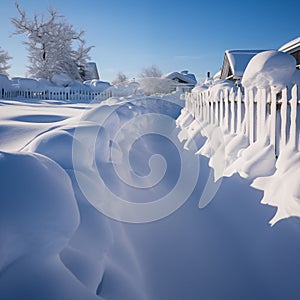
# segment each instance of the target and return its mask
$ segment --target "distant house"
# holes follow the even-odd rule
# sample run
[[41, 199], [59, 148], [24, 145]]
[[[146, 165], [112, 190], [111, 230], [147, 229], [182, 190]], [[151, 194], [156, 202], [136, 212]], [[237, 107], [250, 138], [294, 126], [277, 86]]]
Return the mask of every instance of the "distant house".
[[285, 52], [291, 55], [296, 59], [297, 67], [299, 70], [300, 68], [300, 37], [297, 38], [285, 44], [278, 49], [280, 51]]
[[236, 81], [241, 79], [248, 64], [252, 57], [253, 57], [257, 54], [266, 50], [226, 50], [224, 56], [223, 64], [221, 70], [220, 79], [226, 80]]
[[88, 62], [83, 66], [81, 66], [79, 71], [82, 79], [82, 81], [95, 80], [99, 80], [99, 75], [96, 63], [94, 62]]
[[174, 81], [174, 87], [177, 88], [181, 87], [183, 91], [192, 90], [190, 89], [194, 88], [197, 83], [197, 81], [195, 75], [185, 70], [186, 71], [178, 72], [173, 72], [163, 75], [162, 74], [162, 78], [167, 79]]

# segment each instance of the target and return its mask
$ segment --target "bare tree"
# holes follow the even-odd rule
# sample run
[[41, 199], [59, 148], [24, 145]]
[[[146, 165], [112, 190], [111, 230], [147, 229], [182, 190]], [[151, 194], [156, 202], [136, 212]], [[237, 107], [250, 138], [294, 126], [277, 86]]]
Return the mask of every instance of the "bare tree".
[[162, 72], [161, 71], [158, 67], [159, 66], [153, 65], [152, 66], [145, 68], [144, 67], [139, 75], [139, 77], [160, 77], [162, 76]]
[[115, 85], [126, 82], [127, 80], [128, 82], [128, 77], [122, 72], [118, 72], [117, 75], [116, 79], [112, 82]]
[[13, 58], [9, 56], [8, 52], [4, 51], [0, 46], [0, 73], [3, 74], [8, 75], [7, 71], [10, 67], [10, 65], [8, 63], [9, 60]]
[[[19, 14], [19, 18], [12, 18], [11, 21], [15, 26], [15, 30], [14, 34], [26, 34], [27, 40], [24, 42], [27, 47], [29, 54], [28, 56], [30, 64], [29, 68], [29, 74], [33, 76], [47, 79], [51, 79], [53, 74], [64, 73], [68, 75], [73, 79], [81, 80], [79, 69], [84, 65], [89, 58], [89, 52], [93, 46], [87, 47], [83, 37], [84, 31], [82, 30], [78, 32], [71, 25], [66, 22], [63, 16], [58, 15], [57, 11], [53, 9], [48, 10], [49, 16], [47, 20], [42, 14], [35, 14], [33, 19], [28, 18], [26, 12], [20, 8], [18, 2], [15, 2], [16, 8]], [[76, 41], [78, 45], [77, 49], [74, 48]]]

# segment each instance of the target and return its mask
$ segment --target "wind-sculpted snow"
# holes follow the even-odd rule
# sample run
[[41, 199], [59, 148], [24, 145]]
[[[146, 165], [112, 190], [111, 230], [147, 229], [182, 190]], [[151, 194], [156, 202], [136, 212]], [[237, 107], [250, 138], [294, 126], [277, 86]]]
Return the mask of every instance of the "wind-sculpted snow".
[[7, 299], [99, 299], [84, 289], [75, 279], [59, 258], [60, 251], [64, 249], [79, 225], [79, 214], [70, 179], [61, 167], [51, 160], [43, 156], [35, 154], [0, 152], [0, 197], [1, 201], [0, 218], [0, 247], [1, 259], [0, 268], [1, 272], [0, 283], [0, 299]]
[[[106, 215], [120, 221], [135, 223], [151, 222], [169, 215], [181, 206], [189, 197], [196, 185], [199, 172], [199, 159], [183, 149], [177, 137], [178, 132], [174, 118], [179, 112], [180, 107], [163, 99], [145, 98], [125, 101], [117, 104], [104, 103], [90, 111], [82, 117], [74, 133], [75, 140], [82, 141], [90, 150], [90, 157], [94, 162], [93, 168], [87, 169], [89, 176], [80, 168], [82, 157], [81, 147], [77, 147], [78, 143], [74, 143], [73, 152], [73, 159], [75, 174], [79, 185], [86, 198], [98, 209]], [[81, 126], [87, 123], [94, 124], [94, 129], [86, 140], [86, 132]], [[89, 180], [92, 176], [93, 181]]]
[[[259, 203], [262, 193], [259, 189], [265, 182], [254, 182], [256, 189], [249, 186], [249, 182], [236, 174], [222, 180], [219, 175], [240, 157], [239, 168], [255, 153], [257, 157], [266, 158], [263, 143], [238, 154], [234, 145], [248, 146], [247, 142], [238, 136], [223, 135], [216, 128], [193, 122], [193, 117], [184, 110], [178, 118], [181, 109], [179, 95], [175, 94], [158, 97], [114, 99], [101, 103], [84, 103], [1, 101], [0, 168], [0, 299], [18, 300], [23, 299], [76, 300], [103, 299], [112, 300], [175, 299], [244, 299], [297, 299], [300, 292], [299, 285], [300, 259], [299, 224], [297, 218], [282, 220], [272, 227], [267, 223], [276, 210], [270, 206], [264, 206]], [[284, 163], [285, 159], [277, 161], [278, 182], [268, 180], [268, 173], [256, 173], [270, 183], [269, 190], [283, 196], [288, 184], [279, 184], [282, 173], [297, 181], [297, 168]], [[204, 155], [215, 155], [211, 162]], [[249, 170], [261, 170], [249, 164]], [[293, 210], [293, 206], [286, 206], [287, 211]], [[202, 148], [201, 155], [193, 154]], [[264, 166], [272, 166], [267, 162], [262, 161]]]
[[185, 147], [189, 150], [189, 145], [192, 139], [198, 134], [207, 137], [206, 142], [194, 153], [203, 155], [209, 158], [209, 165], [214, 169], [214, 181], [220, 180], [224, 176], [231, 176], [236, 173], [250, 181], [250, 185], [265, 192], [261, 203], [277, 207], [277, 212], [269, 223], [273, 225], [281, 219], [293, 216], [300, 216], [299, 164], [300, 164], [299, 153], [290, 140], [276, 161], [274, 145], [270, 144], [268, 135], [250, 145], [249, 140], [244, 134], [237, 134], [222, 130], [219, 126], [207, 123], [199, 119], [195, 119], [185, 108], [176, 122], [181, 129], [179, 136], [179, 140], [185, 141]]

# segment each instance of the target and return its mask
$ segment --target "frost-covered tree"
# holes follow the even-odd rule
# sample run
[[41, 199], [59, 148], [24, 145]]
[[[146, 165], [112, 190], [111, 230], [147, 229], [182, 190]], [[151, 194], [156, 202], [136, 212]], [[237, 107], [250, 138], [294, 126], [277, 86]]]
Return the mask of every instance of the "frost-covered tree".
[[14, 34], [26, 34], [27, 40], [24, 42], [29, 52], [28, 56], [30, 64], [28, 68], [29, 74], [35, 77], [49, 79], [55, 74], [64, 73], [76, 80], [81, 80], [80, 70], [90, 58], [89, 52], [93, 46], [87, 47], [84, 38], [84, 30], [77, 32], [71, 24], [67, 23], [63, 16], [58, 15], [57, 11], [53, 9], [48, 10], [49, 15], [47, 19], [41, 14], [35, 14], [31, 20], [24, 11], [20, 7], [16, 1], [16, 8], [19, 14], [19, 18], [12, 18], [11, 21], [15, 26], [15, 30]]
[[128, 77], [122, 72], [118, 72], [116, 78], [112, 83], [115, 85], [126, 82], [127, 80], [128, 82]]
[[13, 58], [9, 56], [8, 52], [4, 51], [0, 46], [0, 74], [3, 74], [8, 75], [7, 71], [10, 67], [10, 65], [8, 63], [9, 60]]
[[161, 71], [158, 67], [159, 66], [153, 65], [152, 66], [145, 68], [144, 67], [139, 75], [139, 77], [160, 77], [162, 76], [162, 72]]

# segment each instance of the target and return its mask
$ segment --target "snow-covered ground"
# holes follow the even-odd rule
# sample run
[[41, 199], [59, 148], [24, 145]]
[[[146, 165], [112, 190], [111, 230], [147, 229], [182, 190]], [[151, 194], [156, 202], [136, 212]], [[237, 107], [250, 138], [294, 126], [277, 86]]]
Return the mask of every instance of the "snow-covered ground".
[[[175, 119], [179, 116], [182, 103], [176, 93], [170, 96], [111, 99], [105, 102], [92, 104], [51, 101], [0, 101], [0, 206], [0, 299], [139, 299], [209, 299], [298, 299], [300, 292], [299, 280], [300, 270], [299, 218], [290, 218], [279, 221], [272, 228], [268, 223], [277, 209], [260, 203], [263, 193], [251, 187], [249, 181], [236, 175], [215, 183], [206, 157], [193, 155], [205, 142], [205, 138], [197, 133], [187, 151], [177, 138], [180, 129], [176, 128]], [[200, 198], [204, 202], [211, 197], [210, 193], [215, 194], [212, 201], [202, 209], [198, 207]], [[118, 201], [127, 201], [127, 206], [118, 205]]]

